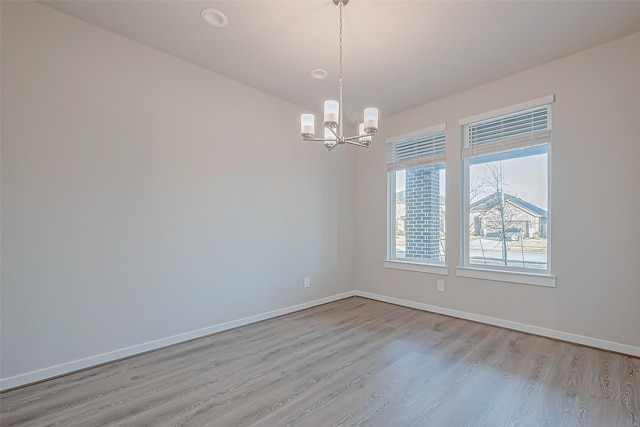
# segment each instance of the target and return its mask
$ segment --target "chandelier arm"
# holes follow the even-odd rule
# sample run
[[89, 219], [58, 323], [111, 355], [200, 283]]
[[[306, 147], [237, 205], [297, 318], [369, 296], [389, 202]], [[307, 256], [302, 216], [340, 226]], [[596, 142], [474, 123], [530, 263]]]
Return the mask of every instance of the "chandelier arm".
[[336, 137], [336, 139], [342, 139], [341, 132], [336, 132], [333, 127], [325, 126], [325, 128], [330, 130]]
[[370, 135], [355, 135], [357, 136], [345, 137], [343, 138], [345, 142], [354, 141], [356, 141], [360, 139], [361, 138], [365, 138], [369, 136]]
[[369, 145], [359, 142], [351, 140], [344, 139], [344, 143], [361, 147], [368, 148], [369, 146]]
[[327, 142], [331, 141], [336, 142], [336, 140], [334, 139], [315, 138], [307, 137], [303, 137], [303, 141], [308, 142]]

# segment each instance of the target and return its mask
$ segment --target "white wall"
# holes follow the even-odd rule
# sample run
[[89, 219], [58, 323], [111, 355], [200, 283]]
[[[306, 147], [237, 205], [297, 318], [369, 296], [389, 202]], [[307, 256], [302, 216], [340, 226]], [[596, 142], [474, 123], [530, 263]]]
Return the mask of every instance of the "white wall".
[[[302, 143], [298, 133], [301, 108], [32, 2], [2, 2], [2, 96], [1, 353], [1, 375], [8, 387], [102, 360], [99, 355], [120, 355], [143, 348], [141, 344], [275, 310], [307, 303], [353, 289], [353, 181], [354, 157], [351, 150], [328, 153], [321, 146]], [[302, 289], [302, 276], [311, 276], [311, 289]]]
[[[447, 251], [449, 275], [445, 276], [446, 292], [436, 292], [436, 279], [442, 276], [382, 268], [386, 252], [386, 148], [383, 143], [375, 144], [371, 150], [356, 156], [356, 286], [359, 291], [438, 307], [445, 311], [456, 310], [469, 317], [485, 317], [560, 332], [594, 339], [596, 344], [616, 343], [640, 355], [640, 161], [640, 32], [613, 42], [384, 119], [378, 140], [428, 127], [443, 122], [447, 122]], [[455, 270], [460, 258], [460, 215], [461, 199], [459, 119], [549, 94], [557, 95], [553, 110], [551, 225], [552, 274], [557, 275], [557, 288], [549, 288], [455, 277]], [[438, 84], [425, 75], [425, 80], [415, 84]]]
[[[300, 143], [297, 125], [300, 108], [37, 4], [28, 2], [1, 2], [1, 196], [0, 385], [11, 386], [136, 351], [189, 333], [275, 310], [303, 305], [352, 290], [425, 304], [639, 348], [640, 254], [640, 91], [640, 33], [382, 120], [381, 132], [370, 150], [327, 153], [319, 146]], [[454, 277], [459, 251], [460, 168], [458, 119], [555, 92], [552, 160], [552, 267], [559, 280], [555, 289]], [[386, 238], [386, 138], [443, 122], [448, 122], [448, 275], [444, 294], [435, 292], [435, 275], [384, 269]], [[311, 275], [312, 287], [305, 290], [301, 285], [303, 275]]]

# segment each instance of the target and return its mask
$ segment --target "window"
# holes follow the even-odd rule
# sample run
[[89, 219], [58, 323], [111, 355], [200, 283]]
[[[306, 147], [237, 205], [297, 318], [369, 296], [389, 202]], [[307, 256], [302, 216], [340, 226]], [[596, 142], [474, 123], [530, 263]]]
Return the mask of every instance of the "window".
[[515, 111], [494, 113], [461, 121], [463, 141], [462, 157], [463, 161], [463, 267], [529, 273], [548, 274], [550, 270], [549, 259], [549, 150], [551, 142], [551, 96], [527, 104], [514, 107]]
[[388, 260], [399, 261], [427, 264], [444, 265], [445, 253], [445, 126], [442, 125], [407, 136], [392, 138], [388, 143], [388, 189], [389, 211]]

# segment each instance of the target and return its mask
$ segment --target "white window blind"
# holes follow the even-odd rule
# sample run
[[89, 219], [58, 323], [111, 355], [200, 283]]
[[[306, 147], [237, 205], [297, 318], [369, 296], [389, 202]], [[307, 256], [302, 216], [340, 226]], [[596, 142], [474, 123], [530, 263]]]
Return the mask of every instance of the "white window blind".
[[439, 130], [420, 135], [392, 141], [388, 143], [388, 157], [387, 170], [390, 171], [431, 165], [445, 162], [445, 129]]
[[524, 110], [463, 125], [463, 133], [465, 141], [462, 151], [462, 158], [468, 158], [524, 148], [551, 142], [551, 132], [550, 105], [544, 105]]

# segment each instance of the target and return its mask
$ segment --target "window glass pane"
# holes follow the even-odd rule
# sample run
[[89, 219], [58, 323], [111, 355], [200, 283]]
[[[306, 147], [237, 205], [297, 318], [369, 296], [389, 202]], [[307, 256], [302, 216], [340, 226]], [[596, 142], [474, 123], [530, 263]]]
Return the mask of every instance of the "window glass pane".
[[527, 149], [507, 152], [471, 159], [469, 169], [469, 205], [468, 256], [469, 264], [524, 268], [542, 270], [548, 270], [547, 242], [548, 200], [547, 168], [548, 144]]
[[395, 255], [396, 259], [411, 260], [427, 260], [444, 262], [445, 256], [445, 219], [445, 188], [446, 188], [444, 163], [441, 164], [395, 171], [395, 180], [396, 184], [395, 193], [395, 228], [394, 233]]

